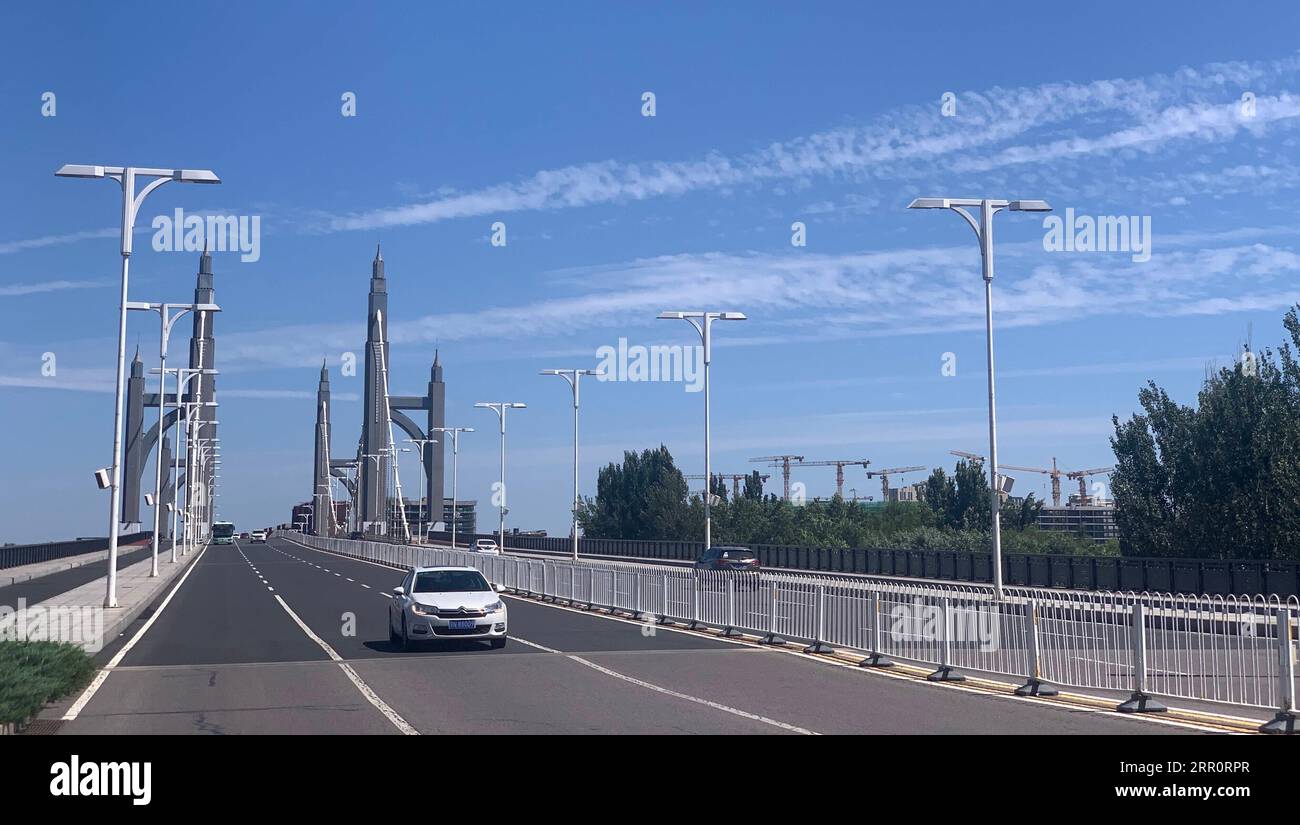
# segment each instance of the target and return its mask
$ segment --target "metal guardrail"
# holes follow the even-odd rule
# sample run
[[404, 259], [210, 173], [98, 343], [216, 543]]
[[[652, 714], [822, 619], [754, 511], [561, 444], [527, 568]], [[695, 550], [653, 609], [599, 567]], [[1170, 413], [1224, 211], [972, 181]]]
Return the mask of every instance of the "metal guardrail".
[[[0, 569], [54, 560], [108, 549], [108, 537], [98, 537], [46, 543], [8, 546], [0, 547]], [[119, 536], [119, 546], [129, 544], [151, 537], [151, 532], [139, 532]]]
[[892, 657], [933, 666], [932, 681], [961, 680], [963, 670], [1024, 679], [1020, 695], [1052, 695], [1055, 686], [1128, 692], [1131, 697], [1117, 708], [1125, 712], [1158, 711], [1160, 696], [1277, 710], [1277, 717], [1266, 728], [1296, 729], [1296, 629], [1300, 608], [1297, 598], [1184, 596], [1156, 593], [1082, 592], [1009, 587], [1002, 602], [980, 585], [949, 585], [792, 574], [703, 571], [657, 566], [484, 555], [461, 550], [303, 535], [307, 546], [404, 568], [448, 564], [470, 565], [514, 591], [579, 605], [625, 611], [646, 621], [677, 622], [759, 635], [765, 643], [805, 642], [810, 653], [845, 648], [865, 653], [864, 666], [888, 666]]
[[[1036, 588], [1126, 591], [1150, 591], [1217, 595], [1267, 593], [1281, 597], [1300, 596], [1300, 562], [1273, 560], [1230, 560], [1038, 554], [1003, 554], [1005, 584]], [[992, 556], [987, 552], [833, 548], [760, 544], [746, 546], [755, 551], [763, 567], [985, 583], [992, 582]], [[702, 542], [583, 538], [583, 552], [590, 555], [693, 562], [704, 552]], [[515, 549], [562, 554], [571, 552], [571, 538], [507, 535], [507, 542]], [[470, 543], [479, 538], [496, 538], [495, 534], [459, 534], [457, 543]], [[429, 533], [430, 537], [449, 542], [450, 533]]]

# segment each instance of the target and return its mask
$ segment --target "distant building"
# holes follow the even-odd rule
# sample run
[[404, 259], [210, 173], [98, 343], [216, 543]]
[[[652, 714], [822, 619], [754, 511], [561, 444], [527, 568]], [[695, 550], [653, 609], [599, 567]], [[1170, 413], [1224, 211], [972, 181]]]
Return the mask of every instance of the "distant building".
[[890, 488], [887, 492], [889, 502], [912, 502], [921, 500], [922, 494], [920, 491], [924, 484], [919, 483], [895, 488]]
[[1082, 535], [1094, 541], [1101, 542], [1119, 538], [1119, 532], [1115, 520], [1115, 509], [1113, 504], [1099, 503], [1093, 502], [1090, 496], [1086, 503], [1081, 503], [1077, 496], [1071, 496], [1071, 506], [1059, 507], [1044, 507], [1041, 511], [1037, 523], [1038, 529], [1046, 531], [1065, 532]]
[[[428, 518], [422, 500], [404, 499], [403, 507], [405, 511], [406, 523], [413, 535], [422, 529], [426, 532], [433, 527]], [[455, 507], [456, 529], [458, 533], [470, 534], [477, 531], [476, 500], [458, 500]], [[446, 531], [450, 531], [453, 514], [451, 498], [445, 498], [440, 519]], [[393, 508], [389, 520], [389, 535], [399, 535], [403, 533], [400, 512]]]

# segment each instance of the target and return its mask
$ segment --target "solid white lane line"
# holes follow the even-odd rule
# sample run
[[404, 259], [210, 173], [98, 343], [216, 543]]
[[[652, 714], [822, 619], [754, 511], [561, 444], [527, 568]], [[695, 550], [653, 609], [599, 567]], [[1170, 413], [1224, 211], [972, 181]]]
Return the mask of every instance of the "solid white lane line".
[[312, 631], [298, 616], [278, 594], [275, 599], [306, 634], [324, 650], [331, 660], [337, 663], [367, 701], [384, 715], [403, 735], [419, 735], [419, 731], [409, 724], [365, 683], [353, 669], [331, 646]]
[[554, 649], [511, 635], [510, 639], [549, 653], [557, 654], [611, 677], [672, 697], [688, 701], [754, 721], [760, 722], [790, 732], [806, 735], [821, 735], [814, 731], [716, 702], [687, 694], [644, 681], [613, 670], [579, 656]]
[[151, 627], [197, 565], [209, 545], [205, 545], [158, 608], [137, 632], [99, 672], [62, 718], [65, 721], [75, 720], [80, 713], [102, 685], [110, 673]]

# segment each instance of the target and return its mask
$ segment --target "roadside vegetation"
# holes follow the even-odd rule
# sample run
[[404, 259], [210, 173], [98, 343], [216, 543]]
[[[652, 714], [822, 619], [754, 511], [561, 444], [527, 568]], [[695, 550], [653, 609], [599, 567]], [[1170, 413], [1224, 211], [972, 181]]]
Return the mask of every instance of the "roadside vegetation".
[[47, 702], [61, 698], [87, 685], [96, 671], [92, 658], [77, 645], [53, 642], [0, 641], [0, 724], [20, 722], [35, 714]]
[[[937, 468], [924, 484], [924, 501], [869, 505], [849, 502], [838, 496], [796, 504], [764, 491], [761, 477], [757, 470], [745, 480], [739, 496], [733, 496], [729, 481], [715, 477], [710, 489], [721, 501], [713, 507], [714, 543], [793, 545], [834, 548], [987, 551], [989, 544], [988, 482], [980, 462], [959, 461], [952, 476]], [[691, 493], [666, 446], [625, 455], [622, 464], [609, 464], [599, 472], [596, 497], [585, 500], [578, 515], [585, 535], [594, 538], [669, 540], [698, 540], [703, 532], [703, 499]], [[1022, 500], [1008, 501], [1000, 514], [1005, 553], [1042, 553], [1084, 555], [1118, 555], [1118, 542], [1099, 543], [1074, 534], [1040, 531], [1035, 525], [1042, 504], [1031, 495]]]

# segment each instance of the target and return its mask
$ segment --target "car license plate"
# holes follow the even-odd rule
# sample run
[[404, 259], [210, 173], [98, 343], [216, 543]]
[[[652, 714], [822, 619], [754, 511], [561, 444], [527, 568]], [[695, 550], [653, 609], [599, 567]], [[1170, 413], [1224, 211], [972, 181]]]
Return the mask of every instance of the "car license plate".
[[449, 628], [453, 630], [471, 630], [475, 628], [476, 622], [473, 620], [449, 620]]

